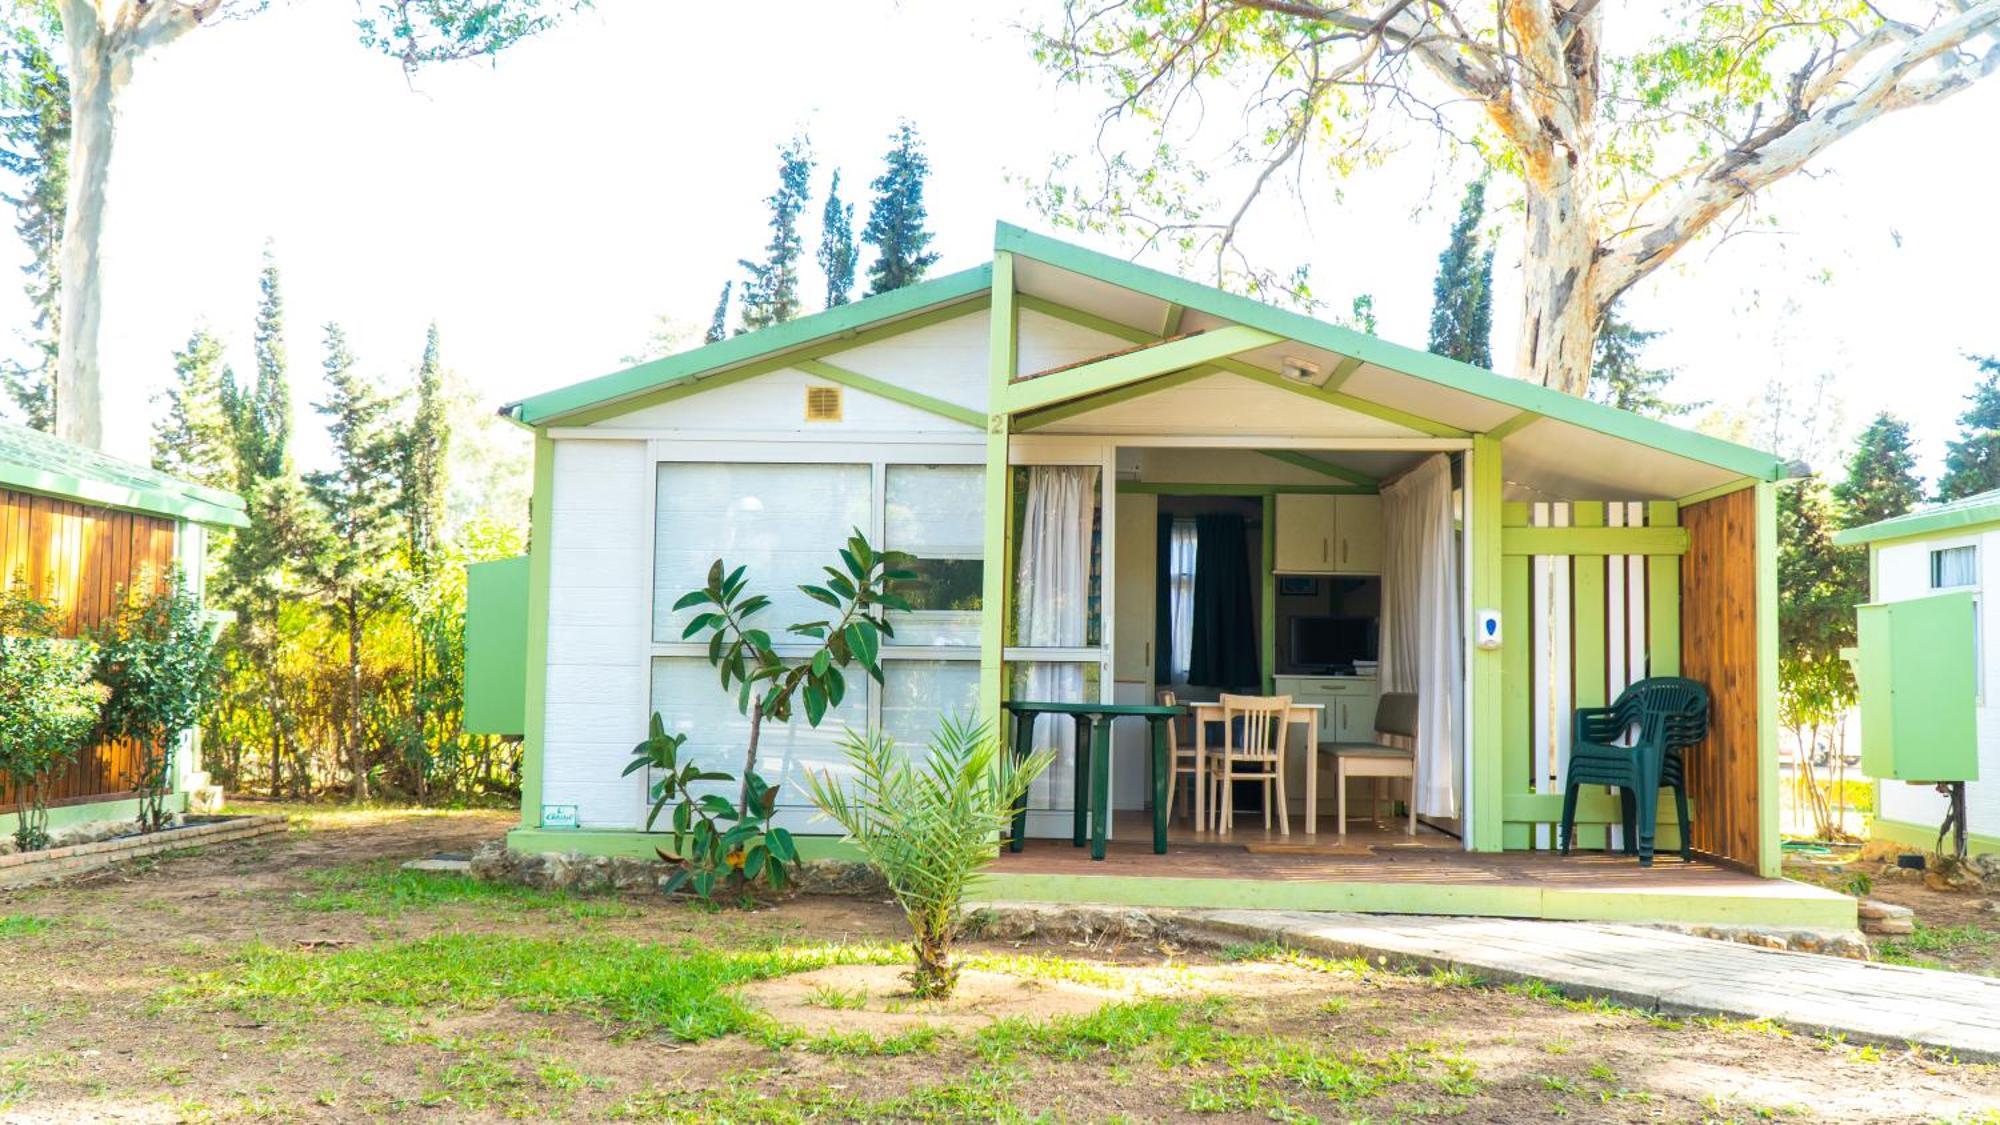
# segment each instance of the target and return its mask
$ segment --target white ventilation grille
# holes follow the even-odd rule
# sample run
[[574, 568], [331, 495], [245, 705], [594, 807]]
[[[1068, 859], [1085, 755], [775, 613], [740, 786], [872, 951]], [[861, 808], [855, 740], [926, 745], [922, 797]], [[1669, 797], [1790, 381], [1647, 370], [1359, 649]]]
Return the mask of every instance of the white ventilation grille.
[[806, 422], [837, 422], [842, 420], [843, 409], [842, 388], [838, 386], [808, 385], [805, 389], [805, 401], [804, 416]]

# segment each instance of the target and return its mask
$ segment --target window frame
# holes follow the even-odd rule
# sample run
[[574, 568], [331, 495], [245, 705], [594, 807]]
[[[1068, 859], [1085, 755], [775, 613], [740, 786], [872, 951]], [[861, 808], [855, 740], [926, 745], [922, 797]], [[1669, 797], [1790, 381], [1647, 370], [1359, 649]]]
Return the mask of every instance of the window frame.
[[[653, 621], [663, 595], [657, 585], [660, 469], [665, 464], [708, 463], [769, 464], [834, 464], [867, 466], [870, 479], [870, 516], [865, 532], [872, 543], [881, 544], [886, 531], [886, 478], [889, 465], [986, 465], [984, 444], [886, 440], [872, 435], [866, 442], [815, 440], [778, 441], [686, 440], [652, 439], [647, 442], [646, 507], [650, 528], [646, 549], [647, 621]], [[886, 679], [890, 662], [903, 660], [979, 662], [979, 645], [900, 644], [892, 637], [880, 650]], [[695, 656], [707, 662], [706, 642], [655, 639], [649, 625], [640, 659], [645, 670], [642, 703], [647, 715], [653, 714], [652, 676], [654, 659]], [[865, 718], [870, 729], [880, 729], [883, 685], [870, 684]], [[782, 657], [797, 658], [809, 655], [817, 645], [802, 643], [774, 643], [773, 650]], [[774, 642], [781, 642], [784, 622], [771, 629]]]
[[[1928, 590], [1932, 592], [1944, 592], [1978, 588], [1981, 584], [1980, 575], [1981, 558], [1977, 539], [1929, 545], [1926, 550], [1926, 578]], [[1946, 585], [1939, 584], [1939, 561], [1946, 552], [1970, 551], [1970, 581]]]

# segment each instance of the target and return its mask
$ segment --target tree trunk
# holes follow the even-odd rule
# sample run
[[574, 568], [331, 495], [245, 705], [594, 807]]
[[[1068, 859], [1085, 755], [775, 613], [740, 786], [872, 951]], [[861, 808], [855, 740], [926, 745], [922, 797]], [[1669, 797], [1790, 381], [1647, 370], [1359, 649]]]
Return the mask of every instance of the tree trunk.
[[357, 595], [350, 594], [346, 600], [347, 636], [348, 640], [347, 675], [349, 686], [349, 725], [348, 737], [351, 767], [353, 771], [352, 796], [358, 802], [368, 799], [368, 791], [363, 732], [361, 647], [362, 639], [362, 624]]
[[1528, 191], [1523, 270], [1524, 301], [1515, 374], [1570, 395], [1583, 396], [1588, 390], [1600, 310], [1593, 303], [1593, 272], [1597, 241], [1594, 221], [1588, 211], [1587, 193], [1561, 155], [1556, 157], [1557, 180], [1544, 192]]
[[104, 353], [122, 337], [106, 330], [104, 305], [105, 239], [120, 100], [131, 81], [135, 61], [199, 25], [218, 5], [218, 0], [200, 0], [192, 5], [172, 0], [60, 0], [60, 10], [68, 53], [72, 119], [60, 277], [62, 302], [56, 388], [57, 436], [144, 463], [150, 459], [143, 415], [134, 415], [134, 423], [107, 434], [103, 409], [107, 368], [117, 391], [142, 398], [148, 379], [144, 361], [126, 363]]

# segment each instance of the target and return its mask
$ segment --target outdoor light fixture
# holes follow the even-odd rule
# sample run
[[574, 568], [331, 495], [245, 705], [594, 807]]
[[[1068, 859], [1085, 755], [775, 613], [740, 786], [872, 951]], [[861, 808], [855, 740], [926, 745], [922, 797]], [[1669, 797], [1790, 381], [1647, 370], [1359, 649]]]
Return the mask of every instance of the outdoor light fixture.
[[1281, 374], [1287, 379], [1315, 387], [1323, 387], [1328, 379], [1328, 373], [1322, 370], [1318, 364], [1294, 357], [1284, 357], [1281, 362]]

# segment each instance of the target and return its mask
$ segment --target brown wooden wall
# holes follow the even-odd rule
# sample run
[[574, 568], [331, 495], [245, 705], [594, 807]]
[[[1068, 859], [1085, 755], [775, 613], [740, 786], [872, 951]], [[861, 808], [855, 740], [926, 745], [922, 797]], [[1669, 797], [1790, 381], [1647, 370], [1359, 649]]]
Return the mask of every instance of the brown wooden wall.
[[[119, 590], [147, 571], [161, 581], [171, 575], [175, 560], [175, 524], [169, 520], [0, 489], [0, 587], [19, 579], [61, 612], [64, 635], [79, 636], [115, 613]], [[137, 755], [131, 744], [108, 744], [84, 752], [52, 789], [50, 803], [75, 803], [86, 800], [122, 797], [130, 793]], [[0, 811], [11, 811], [18, 796], [0, 784]]]
[[1689, 531], [1690, 545], [1681, 567], [1681, 659], [1683, 675], [1706, 684], [1711, 695], [1710, 737], [1688, 752], [1686, 763], [1694, 849], [1754, 870], [1760, 857], [1757, 611], [1756, 491], [1744, 489], [1681, 509], [1680, 522]]

